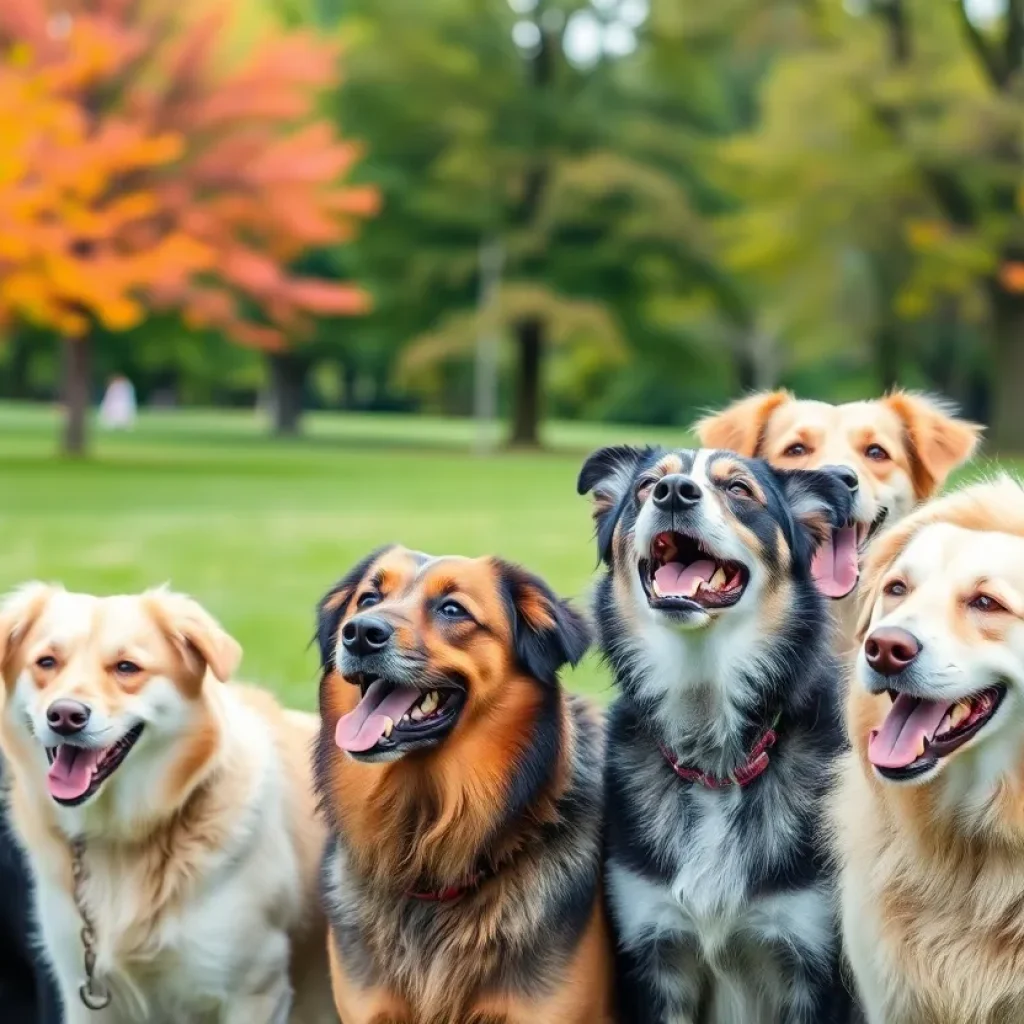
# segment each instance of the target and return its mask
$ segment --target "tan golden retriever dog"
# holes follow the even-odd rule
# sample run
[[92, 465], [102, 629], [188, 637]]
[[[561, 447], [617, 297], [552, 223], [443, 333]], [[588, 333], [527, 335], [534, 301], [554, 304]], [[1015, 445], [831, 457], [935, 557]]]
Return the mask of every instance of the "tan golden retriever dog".
[[1024, 1019], [1024, 492], [1016, 482], [1005, 479], [973, 486], [923, 507], [877, 541], [869, 557], [862, 592], [861, 640], [848, 701], [848, 726], [854, 750], [843, 765], [834, 813], [841, 870], [843, 925], [847, 948], [870, 1024], [1016, 1024]]
[[949, 474], [975, 452], [983, 428], [956, 418], [947, 404], [929, 397], [899, 391], [875, 400], [838, 404], [798, 399], [785, 390], [752, 395], [698, 422], [695, 427], [703, 446], [734, 451], [747, 457], [761, 457], [781, 469], [818, 469], [828, 466], [842, 472], [857, 497], [850, 526], [834, 531], [832, 542], [819, 549], [815, 572], [829, 598], [843, 599], [837, 609], [843, 635], [852, 636], [856, 607], [852, 595], [858, 579], [858, 559], [884, 524], [894, 524], [939, 490]]
[[[62, 994], [66, 1024], [119, 1024], [130, 1021], [248, 1024], [332, 1021], [324, 923], [317, 908], [316, 878], [325, 835], [316, 819], [309, 764], [318, 719], [282, 710], [266, 693], [225, 685], [239, 663], [240, 646], [190, 598], [163, 590], [103, 599], [33, 582], [17, 590], [0, 605], [0, 662], [5, 690], [0, 735], [11, 773], [10, 814], [16, 836], [28, 854], [35, 885], [34, 901], [43, 945]], [[91, 981], [85, 964], [95, 955]]]

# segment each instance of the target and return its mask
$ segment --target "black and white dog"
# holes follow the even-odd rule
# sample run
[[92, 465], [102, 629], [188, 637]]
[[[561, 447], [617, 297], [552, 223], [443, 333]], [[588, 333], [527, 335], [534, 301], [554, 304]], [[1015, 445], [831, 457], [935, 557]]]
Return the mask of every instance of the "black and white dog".
[[0, 762], [0, 1020], [7, 1024], [60, 1024], [62, 1017], [59, 1000], [49, 967], [44, 961], [32, 921], [31, 881], [23, 853], [10, 831], [4, 807], [3, 779], [4, 767]]
[[612, 667], [620, 694], [610, 714], [607, 777], [607, 895], [618, 946], [621, 1021], [636, 1024], [843, 1024], [851, 1014], [850, 998], [842, 982], [832, 874], [825, 863], [818, 837], [833, 762], [842, 747], [838, 671], [830, 654], [830, 620], [810, 572], [814, 551], [852, 512], [849, 486], [829, 471], [784, 472], [728, 452], [616, 447], [596, 451], [582, 467], [577, 490], [593, 493], [599, 550], [605, 569], [596, 591], [596, 616], [604, 655]]

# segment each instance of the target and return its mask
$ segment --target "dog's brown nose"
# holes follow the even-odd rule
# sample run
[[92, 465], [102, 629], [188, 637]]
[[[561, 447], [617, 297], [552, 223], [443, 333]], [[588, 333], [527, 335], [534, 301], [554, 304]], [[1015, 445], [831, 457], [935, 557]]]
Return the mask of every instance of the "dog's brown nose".
[[873, 632], [866, 640], [864, 647], [865, 657], [870, 667], [883, 676], [893, 676], [900, 673], [914, 661], [920, 653], [922, 646], [916, 637], [905, 629], [894, 627], [881, 627]]
[[49, 706], [46, 715], [48, 724], [52, 731], [63, 736], [70, 736], [82, 731], [88, 723], [91, 713], [90, 707], [77, 701], [68, 699], [59, 699]]

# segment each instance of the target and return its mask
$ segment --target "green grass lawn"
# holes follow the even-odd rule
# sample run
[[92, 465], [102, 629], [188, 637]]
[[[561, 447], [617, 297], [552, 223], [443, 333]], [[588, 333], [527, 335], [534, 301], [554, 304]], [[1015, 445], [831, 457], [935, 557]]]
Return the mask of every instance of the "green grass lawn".
[[[315, 602], [331, 582], [372, 547], [393, 540], [435, 553], [500, 554], [542, 573], [560, 593], [585, 601], [595, 565], [588, 502], [575, 494], [575, 479], [585, 453], [601, 444], [625, 441], [684, 442], [678, 432], [584, 424], [552, 424], [546, 436], [552, 450], [541, 454], [472, 455], [472, 423], [423, 417], [312, 415], [303, 440], [279, 441], [268, 438], [265, 425], [251, 412], [147, 413], [131, 435], [94, 434], [93, 457], [76, 463], [55, 457], [58, 413], [41, 407], [0, 405], [0, 591], [32, 577], [64, 582], [68, 587], [98, 592], [130, 591], [167, 581], [201, 599], [245, 646], [244, 676], [273, 688], [289, 703], [312, 708], [315, 697], [315, 658], [309, 646]], [[609, 680], [592, 656], [566, 679], [572, 686], [604, 698]]]
[[[310, 415], [305, 439], [274, 441], [253, 413], [193, 412], [145, 414], [132, 435], [95, 434], [92, 458], [76, 463], [55, 457], [58, 413], [41, 407], [0, 405], [0, 591], [33, 577], [62, 582], [70, 588], [99, 592], [131, 591], [166, 581], [196, 596], [216, 614], [245, 647], [242, 675], [272, 688], [292, 705], [312, 707], [315, 699], [315, 656], [309, 647], [315, 602], [331, 583], [373, 546], [395, 540], [433, 553], [500, 554], [544, 574], [560, 593], [585, 600], [596, 561], [587, 501], [575, 494], [575, 479], [584, 455], [594, 446], [625, 440], [682, 441], [676, 432], [554, 423], [548, 433], [552, 452], [481, 457], [471, 454], [472, 423], [419, 417]], [[594, 657], [565, 679], [574, 687], [602, 696], [608, 680]]]

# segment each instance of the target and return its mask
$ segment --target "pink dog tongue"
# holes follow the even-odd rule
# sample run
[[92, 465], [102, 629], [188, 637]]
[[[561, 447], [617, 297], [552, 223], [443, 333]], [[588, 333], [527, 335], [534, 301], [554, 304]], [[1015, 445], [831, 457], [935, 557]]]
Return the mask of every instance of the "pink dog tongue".
[[947, 714], [953, 706], [953, 702], [938, 702], [921, 699], [902, 694], [897, 697], [880, 729], [872, 731], [869, 741], [868, 755], [871, 762], [877, 767], [890, 768], [905, 768], [921, 756], [925, 739], [931, 740]]
[[396, 725], [403, 715], [412, 708], [423, 695], [423, 691], [410, 686], [394, 686], [382, 679], [372, 683], [355, 709], [338, 721], [335, 737], [336, 745], [343, 750], [354, 752], [366, 751], [375, 746], [383, 736], [389, 720]]
[[832, 532], [832, 536], [822, 543], [815, 553], [812, 563], [812, 575], [821, 593], [830, 598], [842, 598], [849, 594], [856, 586], [858, 575], [856, 527], [843, 527]]
[[82, 796], [88, 789], [93, 777], [94, 771], [103, 751], [84, 749], [64, 744], [57, 748], [56, 758], [49, 769], [47, 778], [50, 795], [57, 799], [72, 800]]
[[709, 560], [699, 560], [685, 566], [679, 563], [667, 563], [656, 570], [654, 577], [659, 593], [664, 596], [691, 596], [695, 589], [694, 584], [698, 579], [708, 583], [716, 568], [715, 563]]

